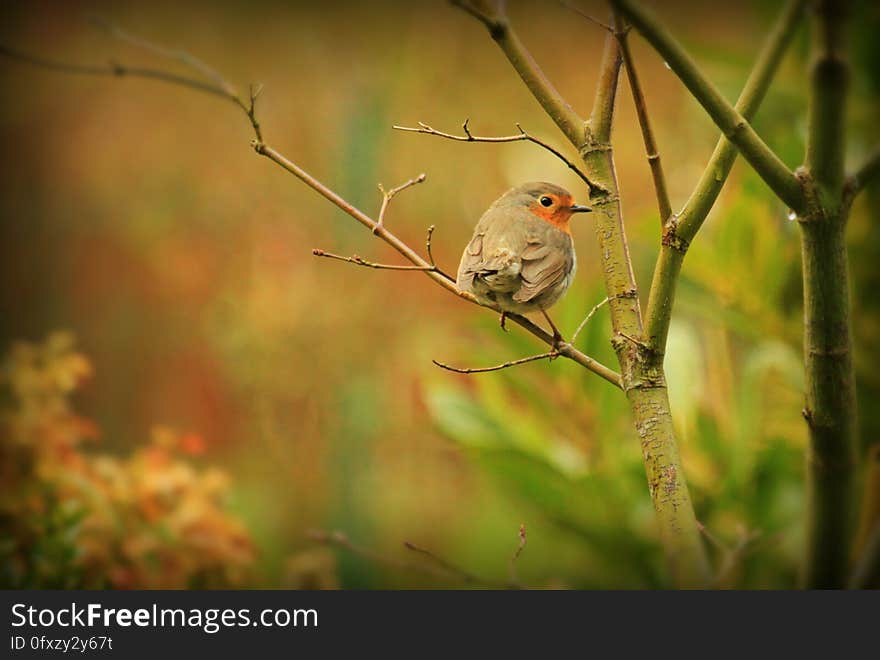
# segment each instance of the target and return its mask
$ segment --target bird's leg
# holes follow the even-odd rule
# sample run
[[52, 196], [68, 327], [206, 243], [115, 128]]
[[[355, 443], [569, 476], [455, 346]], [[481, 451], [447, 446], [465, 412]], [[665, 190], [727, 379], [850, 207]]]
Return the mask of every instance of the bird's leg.
[[507, 313], [506, 311], [502, 311], [500, 317], [500, 326], [503, 331], [507, 332], [506, 323]]
[[555, 351], [564, 343], [564, 339], [560, 332], [555, 325], [545, 310], [542, 307], [541, 312], [549, 324], [553, 332], [553, 350]]

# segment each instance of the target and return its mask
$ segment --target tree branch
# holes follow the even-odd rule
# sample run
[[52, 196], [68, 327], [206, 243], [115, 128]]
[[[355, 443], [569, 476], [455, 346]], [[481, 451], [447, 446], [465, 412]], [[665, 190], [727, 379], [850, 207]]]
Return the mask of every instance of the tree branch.
[[474, 368], [459, 368], [435, 360], [431, 360], [435, 365], [445, 370], [461, 374], [469, 374], [493, 372], [544, 359], [548, 359], [551, 361], [560, 355], [558, 351], [553, 350], [551, 351], [507, 362], [490, 367]]
[[629, 45], [628, 38], [629, 29], [619, 15], [615, 14], [614, 19], [615, 28], [614, 33], [618, 40], [642, 134], [647, 158], [650, 168], [658, 204], [658, 210], [661, 227], [665, 226], [672, 214], [671, 206], [659, 152], [651, 126], [646, 103]]
[[613, 34], [607, 34], [600, 67], [600, 73], [589, 123], [589, 149], [595, 151], [610, 147], [611, 132], [620, 70], [622, 62], [622, 57], [619, 44]]
[[844, 26], [848, 3], [838, 0], [819, 0], [815, 5], [816, 19], [813, 23], [813, 37], [811, 73], [811, 89], [809, 97], [807, 143], [805, 163], [821, 192], [830, 198], [840, 199], [844, 183], [845, 123], [846, 95], [849, 79], [849, 68], [844, 57]]
[[[656, 263], [646, 311], [646, 335], [649, 343], [655, 351], [662, 353], [665, 349], [672, 309], [680, 271], [687, 249], [716, 201], [729, 175], [738, 154], [737, 146], [722, 134], [697, 184], [682, 210], [668, 222], [665, 228], [660, 255]], [[756, 113], [764, 97], [802, 18], [807, 4], [807, 0], [789, 0], [767, 37], [737, 101], [736, 110], [750, 120]]]
[[807, 455], [807, 507], [803, 580], [807, 588], [843, 588], [847, 583], [851, 553], [857, 455], [856, 444], [856, 384], [853, 370], [848, 256], [845, 229], [850, 206], [844, 196], [844, 118], [849, 72], [844, 53], [845, 1], [819, 0], [814, 6], [811, 83], [809, 102], [805, 180], [808, 184], [809, 209], [798, 217], [801, 237], [804, 322], [805, 403], [803, 413], [810, 439]]
[[517, 122], [516, 126], [520, 133], [515, 135], [490, 137], [473, 135], [469, 129], [469, 118], [462, 125], [465, 135], [456, 135], [437, 130], [422, 122], [418, 122], [418, 127], [408, 127], [396, 125], [391, 127], [396, 130], [426, 134], [456, 141], [491, 143], [501, 143], [523, 141], [531, 142], [547, 150], [565, 163], [567, 167], [575, 172], [579, 178], [586, 183], [590, 190], [591, 197], [594, 193], [606, 193], [607, 191], [604, 187], [593, 181], [572, 162], [565, 157], [562, 153], [547, 143], [529, 134]]
[[321, 249], [315, 248], [312, 252], [314, 256], [321, 257], [325, 257], [375, 269], [406, 271], [436, 271], [436, 266], [424, 266], [383, 264], [368, 261], [356, 255], [349, 257], [334, 254], [325, 251]]
[[423, 182], [426, 180], [426, 175], [423, 173], [416, 177], [411, 179], [388, 191], [386, 191], [383, 185], [379, 182], [378, 187], [383, 196], [383, 199], [376, 223], [380, 226], [384, 224], [384, 218], [391, 200], [399, 193], [408, 188]]
[[0, 44], [0, 55], [43, 68], [63, 73], [87, 75], [126, 77], [137, 77], [153, 79], [190, 88], [195, 90], [230, 99], [230, 94], [223, 88], [215, 84], [161, 70], [137, 67], [129, 67], [115, 62], [105, 65], [88, 65], [72, 64], [34, 55]]
[[403, 544], [406, 549], [424, 557], [434, 564], [449, 575], [457, 577], [466, 583], [487, 586], [491, 588], [499, 588], [508, 589], [521, 587], [513, 583], [501, 583], [479, 577], [463, 569], [438, 555], [432, 551], [417, 545], [409, 541], [404, 541]]
[[482, 22], [536, 99], [551, 118], [574, 145], [579, 149], [585, 142], [585, 122], [564, 99], [545, 75], [510, 25], [501, 0], [495, 0], [494, 11], [478, 6], [477, 2], [465, 0], [452, 0], [452, 4], [462, 9]]
[[580, 333], [600, 307], [608, 303], [609, 299], [607, 297], [595, 305], [588, 313], [576, 329], [573, 335], [570, 343], [574, 344]]
[[689, 55], [649, 12], [640, 7], [634, 0], [612, 0], [612, 5], [633, 25], [664, 59], [729, 140], [735, 144], [744, 157], [778, 197], [796, 212], [800, 213], [804, 208], [805, 196], [799, 179], [758, 135], [743, 115], [727, 102], [717, 89], [703, 74]]

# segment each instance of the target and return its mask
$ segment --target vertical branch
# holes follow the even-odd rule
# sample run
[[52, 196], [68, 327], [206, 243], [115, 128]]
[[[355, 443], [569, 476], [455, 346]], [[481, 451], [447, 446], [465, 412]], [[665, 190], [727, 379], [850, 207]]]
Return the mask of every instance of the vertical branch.
[[682, 587], [701, 587], [708, 584], [710, 572], [678, 452], [662, 366], [644, 345], [631, 339], [644, 335], [637, 288], [627, 243], [610, 140], [615, 99], [622, 57], [620, 45], [612, 33], [606, 39], [598, 85], [587, 134], [587, 144], [580, 152], [591, 175], [608, 190], [608, 195], [593, 204], [613, 331], [612, 343], [618, 356], [624, 388], [629, 401], [642, 451], [649, 491], [658, 521], [662, 543], [675, 583]]
[[849, 69], [844, 57], [844, 22], [847, 2], [842, 1], [820, 0], [816, 7], [816, 20], [814, 21], [808, 123], [808, 137], [806, 153], [806, 166], [819, 188], [819, 193], [829, 199], [840, 200], [844, 179], [844, 134], [845, 102], [849, 76]]
[[847, 253], [845, 231], [850, 202], [844, 196], [844, 121], [848, 68], [844, 55], [845, 3], [828, 0], [820, 0], [815, 11], [805, 177], [808, 181], [809, 204], [807, 212], [800, 215], [804, 296], [805, 419], [809, 428], [810, 444], [808, 452], [808, 512], [804, 584], [811, 588], [840, 588], [846, 584], [854, 514], [853, 482], [856, 425], [855, 384], [852, 361]]
[[649, 163], [658, 204], [659, 217], [662, 228], [672, 215], [672, 210], [658, 148], [652, 130], [644, 95], [634, 62], [628, 40], [628, 33], [629, 29], [621, 18], [615, 14], [614, 19], [614, 29], [619, 43], [625, 69], [632, 94], [645, 146], [646, 156]]

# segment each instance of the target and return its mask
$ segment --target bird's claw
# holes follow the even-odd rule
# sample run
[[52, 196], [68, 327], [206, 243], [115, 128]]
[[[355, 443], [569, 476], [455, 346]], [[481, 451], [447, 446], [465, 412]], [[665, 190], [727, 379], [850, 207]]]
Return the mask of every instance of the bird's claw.
[[507, 312], [502, 311], [501, 313], [500, 320], [500, 327], [503, 331], [508, 332], [506, 326]]

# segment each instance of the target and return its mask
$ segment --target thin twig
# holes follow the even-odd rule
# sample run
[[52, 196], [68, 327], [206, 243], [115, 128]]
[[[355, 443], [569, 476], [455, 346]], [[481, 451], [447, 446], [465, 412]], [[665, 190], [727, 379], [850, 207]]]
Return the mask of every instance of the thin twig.
[[589, 14], [579, 8], [564, 0], [559, 0], [560, 4], [567, 9], [579, 15], [610, 33], [614, 33], [615, 31], [613, 27]]
[[418, 122], [418, 127], [410, 127], [395, 125], [391, 128], [396, 130], [426, 134], [456, 141], [490, 143], [501, 143], [527, 141], [535, 144], [550, 152], [565, 163], [567, 167], [576, 173], [579, 178], [586, 183], [590, 190], [590, 196], [599, 193], [608, 193], [605, 188], [592, 180], [558, 150], [542, 140], [533, 136], [525, 131], [519, 123], [515, 124], [520, 134], [505, 136], [474, 136], [469, 129], [469, 120], [465, 120], [463, 127], [464, 135], [457, 135], [437, 130], [423, 122]]
[[544, 359], [553, 360], [561, 354], [559, 351], [553, 350], [548, 352], [519, 359], [503, 363], [495, 366], [478, 368], [458, 368], [435, 360], [431, 360], [435, 365], [443, 369], [457, 373], [464, 374], [484, 373], [496, 371]]
[[65, 73], [74, 74], [123, 77], [138, 77], [158, 80], [187, 87], [203, 92], [223, 97], [229, 99], [229, 94], [219, 86], [192, 78], [160, 70], [137, 67], [129, 67], [115, 62], [107, 65], [88, 65], [72, 64], [34, 55], [0, 44], [0, 55], [31, 64], [39, 67]]
[[458, 373], [465, 374], [484, 373], [496, 371], [544, 359], [553, 360], [560, 356], [566, 348], [573, 345], [577, 337], [588, 322], [600, 307], [608, 303], [608, 298], [604, 298], [601, 302], [594, 306], [579, 325], [574, 334], [570, 342], [566, 342], [559, 345], [555, 349], [551, 351], [514, 360], [490, 367], [476, 368], [461, 368], [442, 363], [436, 360], [431, 360], [435, 365], [441, 368]]
[[427, 549], [419, 546], [409, 541], [404, 541], [403, 544], [406, 549], [422, 555], [441, 568], [450, 574], [457, 576], [466, 582], [471, 583], [483, 582], [479, 578], [446, 560]]
[[406, 562], [395, 560], [353, 543], [345, 533], [340, 531], [310, 530], [306, 534], [309, 539], [321, 544], [339, 547], [353, 554], [364, 558], [372, 562], [390, 567], [395, 569], [420, 573], [437, 578], [448, 578], [448, 572], [439, 570], [435, 567], [421, 563]]
[[726, 553], [716, 575], [715, 582], [717, 586], [722, 587], [726, 584], [738, 566], [748, 554], [747, 551], [752, 544], [762, 536], [760, 530], [748, 530], [744, 529], [740, 531], [737, 543]]
[[384, 264], [368, 261], [356, 255], [348, 257], [327, 252], [321, 249], [316, 248], [312, 250], [313, 255], [319, 257], [325, 257], [375, 269], [406, 271], [436, 271], [436, 266], [424, 266], [402, 265]]
[[165, 46], [149, 41], [125, 31], [119, 26], [100, 16], [92, 16], [89, 21], [97, 27], [116, 39], [165, 58], [175, 60], [195, 70], [213, 81], [219, 86], [225, 90], [228, 97], [236, 94], [234, 87], [214, 69], [201, 60], [186, 51]]
[[583, 329], [592, 317], [597, 311], [600, 307], [608, 303], [609, 299], [607, 297], [593, 307], [579, 325], [573, 335], [570, 343], [573, 344], [575, 343], [578, 336]]
[[650, 122], [645, 98], [635, 66], [633, 57], [629, 46], [628, 37], [629, 28], [620, 16], [615, 14], [614, 18], [615, 24], [614, 35], [618, 40], [641, 130], [647, 158], [651, 171], [658, 207], [661, 228], [665, 226], [672, 214], [672, 210], [660, 155]]
[[135, 35], [123, 29], [119, 26], [101, 17], [94, 16], [91, 20], [93, 24], [106, 32], [112, 37], [120, 41], [142, 49], [167, 59], [181, 63], [213, 81], [222, 94], [240, 108], [247, 116], [258, 139], [262, 140], [261, 129], [255, 115], [255, 102], [262, 90], [262, 85], [249, 85], [249, 102], [245, 102], [234, 86], [217, 71], [198, 58], [183, 50], [164, 46]]
[[[381, 183], [378, 184], [378, 188], [383, 195], [383, 199], [376, 223], [378, 227], [383, 226], [386, 212], [390, 202], [395, 195], [410, 187], [426, 181], [426, 174], [422, 173], [416, 177], [407, 181], [392, 189], [387, 191]], [[376, 228], [372, 233], [376, 234]]]
[[433, 233], [435, 229], [435, 225], [431, 224], [427, 229], [426, 246], [426, 252], [429, 261], [432, 267], [436, 267], [436, 266], [432, 251], [432, 239]]
[[516, 563], [525, 547], [527, 542], [526, 530], [524, 524], [521, 524], [518, 533], [518, 543], [513, 555], [512, 556], [509, 561], [509, 571], [511, 584], [519, 584], [519, 581], [516, 569]]

